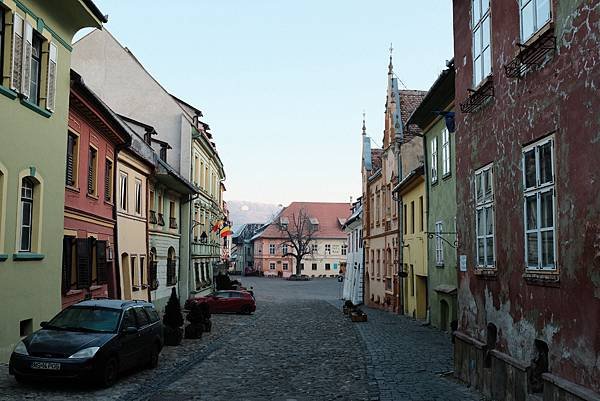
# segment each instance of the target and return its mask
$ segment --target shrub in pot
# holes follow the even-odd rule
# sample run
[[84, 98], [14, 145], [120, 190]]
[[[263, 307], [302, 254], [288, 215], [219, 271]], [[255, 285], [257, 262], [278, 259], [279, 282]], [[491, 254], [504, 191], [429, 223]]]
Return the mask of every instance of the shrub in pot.
[[183, 332], [182, 327], [184, 323], [183, 316], [179, 300], [177, 296], [175, 288], [173, 288], [169, 299], [165, 308], [165, 313], [163, 317], [164, 339], [165, 345], [175, 346], [181, 343], [183, 336]]
[[210, 323], [209, 317], [206, 312], [207, 312], [206, 303], [195, 303], [197, 302], [191, 304], [190, 309], [188, 313], [186, 319], [191, 323], [185, 327], [185, 338], [190, 339], [197, 339], [201, 338], [202, 334], [205, 330], [207, 319]]
[[343, 313], [345, 314], [349, 314], [355, 307], [355, 306], [350, 300], [346, 300], [344, 303], [343, 308]]

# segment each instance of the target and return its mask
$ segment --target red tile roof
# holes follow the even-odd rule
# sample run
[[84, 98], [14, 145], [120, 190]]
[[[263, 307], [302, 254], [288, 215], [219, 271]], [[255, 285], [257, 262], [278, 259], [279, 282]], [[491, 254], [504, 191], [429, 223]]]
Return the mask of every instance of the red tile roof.
[[[410, 116], [419, 105], [427, 93], [426, 91], [414, 90], [400, 90], [400, 101], [401, 117], [403, 125], [405, 126]], [[413, 139], [415, 135], [421, 134], [421, 131], [419, 127], [414, 125], [405, 128], [404, 138], [405, 136], [404, 142], [407, 142]]]
[[383, 150], [381, 149], [372, 149], [371, 152], [372, 167], [372, 171], [373, 173], [380, 169], [382, 166], [382, 158]]
[[293, 202], [281, 211], [280, 213], [266, 229], [258, 236], [254, 239], [267, 238], [283, 238], [283, 234], [278, 228], [276, 224], [283, 217], [287, 217], [292, 225], [294, 216], [298, 216], [301, 210], [305, 210], [310, 218], [316, 218], [319, 223], [319, 229], [312, 238], [318, 239], [323, 238], [346, 238], [346, 235], [342, 229], [339, 219], [346, 219], [351, 213], [351, 203], [345, 203], [304, 202]]

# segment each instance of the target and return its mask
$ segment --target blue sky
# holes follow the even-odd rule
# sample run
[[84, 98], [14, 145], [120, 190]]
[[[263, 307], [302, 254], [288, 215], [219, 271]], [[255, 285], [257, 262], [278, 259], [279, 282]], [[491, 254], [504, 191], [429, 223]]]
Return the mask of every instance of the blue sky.
[[387, 70], [390, 42], [393, 42], [395, 72], [409, 89], [428, 89], [452, 55], [452, 25], [451, 2], [447, 0], [320, 0], [280, 1], [268, 0], [174, 0], [168, 3], [143, 0], [95, 0], [96, 5], [110, 18], [107, 27], [123, 45], [128, 47], [153, 75], [172, 93], [203, 110], [205, 122], [210, 125], [227, 174], [225, 199], [287, 204], [292, 201], [347, 201], [360, 195], [361, 128], [362, 112], [366, 111], [368, 132], [379, 146], [382, 137]]

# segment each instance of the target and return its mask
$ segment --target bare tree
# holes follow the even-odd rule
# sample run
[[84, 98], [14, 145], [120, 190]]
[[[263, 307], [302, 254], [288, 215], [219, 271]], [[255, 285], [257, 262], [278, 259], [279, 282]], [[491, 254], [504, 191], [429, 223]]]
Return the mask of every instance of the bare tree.
[[304, 257], [312, 254], [312, 242], [316, 231], [318, 231], [318, 222], [311, 221], [310, 217], [305, 209], [301, 209], [297, 214], [295, 213], [290, 216], [283, 216], [282, 214], [276, 224], [279, 229], [282, 233], [285, 239], [281, 244], [282, 248], [286, 245], [288, 251], [283, 253], [283, 257], [292, 256], [296, 261], [296, 275], [301, 275], [301, 263]]

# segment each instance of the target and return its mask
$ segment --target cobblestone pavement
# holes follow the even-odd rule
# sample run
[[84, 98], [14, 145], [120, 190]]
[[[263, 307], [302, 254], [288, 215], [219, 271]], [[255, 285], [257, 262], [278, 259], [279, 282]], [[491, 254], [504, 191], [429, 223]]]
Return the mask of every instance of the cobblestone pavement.
[[213, 333], [205, 334], [201, 340], [185, 340], [182, 346], [165, 348], [161, 354], [159, 367], [153, 370], [138, 370], [123, 377], [111, 389], [96, 389], [80, 383], [44, 383], [21, 385], [8, 375], [6, 366], [0, 365], [0, 400], [111, 400], [176, 401], [180, 400], [233, 401], [317, 401], [340, 400], [348, 401], [377, 400], [477, 400], [479, 396], [455, 382], [439, 375], [452, 369], [449, 336], [410, 320], [383, 312], [368, 309], [369, 323], [351, 323], [340, 311], [339, 293], [341, 284], [332, 279], [316, 279], [310, 282], [289, 282], [277, 279], [244, 278], [245, 285], [254, 287], [257, 298], [257, 312], [251, 316], [231, 315], [213, 315]]

